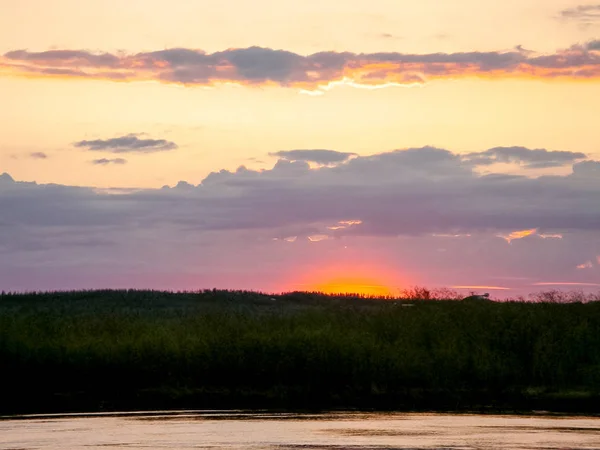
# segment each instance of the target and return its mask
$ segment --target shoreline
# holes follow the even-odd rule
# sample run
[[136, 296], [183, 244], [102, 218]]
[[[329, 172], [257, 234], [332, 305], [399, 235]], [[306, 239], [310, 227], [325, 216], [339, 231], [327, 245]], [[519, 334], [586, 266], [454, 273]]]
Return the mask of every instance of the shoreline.
[[27, 420], [60, 420], [72, 418], [153, 417], [159, 418], [200, 417], [212, 420], [287, 420], [308, 419], [316, 415], [330, 415], [334, 416], [370, 414], [380, 415], [468, 415], [499, 416], [512, 416], [550, 418], [567, 418], [572, 417], [596, 419], [600, 418], [600, 411], [593, 412], [587, 411], [496, 409], [491, 407], [467, 409], [387, 409], [361, 408], [308, 408], [301, 409], [287, 408], [253, 408], [231, 409], [141, 409], [119, 410], [64, 412], [51, 412], [0, 414], [0, 421]]
[[100, 396], [96, 393], [66, 393], [46, 395], [25, 402], [21, 399], [4, 397], [0, 409], [0, 416], [20, 415], [110, 414], [122, 411], [136, 412], [179, 411], [254, 411], [307, 412], [340, 411], [373, 412], [418, 412], [455, 414], [464, 413], [525, 415], [541, 411], [545, 414], [600, 415], [600, 395], [591, 393], [553, 392], [529, 397], [521, 392], [502, 392], [493, 394], [479, 391], [441, 392], [417, 390], [417, 392], [379, 396], [368, 396], [352, 399], [328, 399], [310, 402], [297, 398], [270, 398], [266, 393], [230, 394], [203, 392], [190, 393], [187, 389], [185, 394], [173, 396], [174, 391], [170, 388], [168, 393], [158, 391], [150, 393], [131, 392], [128, 396], [121, 392], [114, 396]]

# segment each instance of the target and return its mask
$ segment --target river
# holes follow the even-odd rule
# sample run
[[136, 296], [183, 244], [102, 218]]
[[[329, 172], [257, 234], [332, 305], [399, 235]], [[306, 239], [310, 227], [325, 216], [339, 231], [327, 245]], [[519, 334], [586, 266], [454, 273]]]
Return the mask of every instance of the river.
[[226, 412], [210, 411], [192, 412], [175, 412], [129, 413], [108, 414], [24, 416], [0, 419], [0, 450], [20, 450], [31, 449], [41, 450], [68, 449], [105, 450], [109, 448], [138, 449], [237, 449], [242, 450], [293, 449], [318, 450], [432, 449], [600, 449], [600, 419], [591, 417], [533, 415], [529, 416], [452, 414], [374, 413], [339, 413], [305, 414], [231, 411]]

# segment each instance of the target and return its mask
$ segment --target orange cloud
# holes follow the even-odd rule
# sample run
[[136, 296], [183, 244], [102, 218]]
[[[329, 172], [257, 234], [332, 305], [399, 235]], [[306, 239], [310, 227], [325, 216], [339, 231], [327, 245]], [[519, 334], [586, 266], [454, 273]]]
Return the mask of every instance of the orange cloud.
[[514, 78], [541, 79], [600, 80], [600, 41], [592, 41], [582, 45], [577, 45], [548, 54], [538, 54], [517, 48], [513, 51], [469, 52], [421, 54], [406, 54], [394, 52], [378, 53], [320, 52], [305, 56], [288, 51], [257, 47], [230, 49], [209, 54], [200, 50], [179, 48], [133, 54], [94, 53], [82, 50], [54, 50], [39, 52], [19, 50], [9, 52], [0, 58], [0, 76], [79, 78], [118, 81], [156, 81], [164, 83], [211, 87], [223, 84], [293, 87], [311, 95], [320, 95], [340, 85], [364, 89], [378, 89], [396, 86], [419, 86], [431, 80], [473, 77], [489, 79]]
[[510, 290], [512, 289], [507, 287], [493, 286], [480, 286], [461, 285], [457, 286], [451, 286], [452, 289], [460, 289], [485, 290]]
[[535, 227], [534, 229], [530, 229], [517, 231], [514, 231], [507, 235], [498, 235], [498, 237], [500, 237], [506, 240], [509, 244], [514, 240], [522, 239], [529, 236], [533, 235], [537, 233], [537, 229]]
[[561, 234], [539, 233], [537, 228], [533, 228], [535, 229], [530, 229], [514, 231], [507, 235], [503, 234], [498, 234], [497, 236], [505, 240], [510, 244], [514, 240], [522, 239], [529, 236], [535, 235], [542, 239], [563, 239], [563, 235]]

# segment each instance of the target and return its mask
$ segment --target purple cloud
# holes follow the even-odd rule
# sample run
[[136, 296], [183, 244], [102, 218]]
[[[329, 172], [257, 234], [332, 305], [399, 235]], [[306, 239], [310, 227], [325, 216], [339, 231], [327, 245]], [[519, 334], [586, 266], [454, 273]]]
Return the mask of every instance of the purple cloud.
[[46, 64], [58, 66], [79, 66], [116, 67], [119, 63], [119, 57], [108, 53], [95, 54], [82, 50], [54, 50], [39, 52], [30, 52], [26, 50], [17, 50], [8, 52], [4, 55], [8, 60], [28, 61], [35, 64]]
[[[244, 168], [214, 172], [196, 185], [184, 181], [171, 188], [125, 191], [115, 195], [90, 188], [17, 182], [6, 174], [0, 175], [0, 225], [0, 284], [15, 286], [41, 276], [39, 286], [49, 286], [53, 275], [59, 278], [63, 287], [76, 287], [68, 280], [83, 280], [86, 287], [131, 285], [178, 288], [207, 287], [206, 283], [231, 283], [218, 285], [263, 288], [275, 279], [287, 277], [285, 270], [301, 271], [321, 264], [383, 258], [385, 263], [403, 273], [413, 271], [418, 274], [433, 273], [422, 281], [459, 285], [498, 285], [500, 277], [522, 277], [537, 281], [593, 282], [600, 268], [595, 262], [600, 254], [600, 212], [597, 205], [600, 194], [600, 161], [578, 161], [577, 152], [570, 155], [519, 148], [519, 161], [541, 163], [573, 158], [573, 171], [570, 175], [537, 177], [477, 174], [472, 161], [448, 150], [426, 147], [400, 150], [343, 160], [335, 165], [310, 168], [306, 161], [279, 160], [271, 170], [256, 171]], [[577, 269], [585, 260], [593, 263], [588, 270]], [[492, 156], [503, 153], [496, 148], [481, 153]]]
[[105, 158], [100, 158], [102, 159], [95, 159], [90, 162], [94, 165], [100, 165], [104, 166], [113, 164], [116, 165], [123, 165], [127, 163], [127, 160], [120, 158], [109, 159]]
[[[13, 220], [39, 220], [42, 225], [50, 216], [55, 220], [63, 220], [58, 214], [47, 215], [43, 207], [37, 209], [35, 202], [36, 194], [70, 208], [84, 208], [76, 214], [78, 221], [87, 216], [87, 206], [94, 212], [96, 202], [117, 207], [127, 200], [133, 207], [114, 216], [125, 220], [134, 220], [137, 213], [150, 217], [154, 211], [161, 211], [159, 221], [175, 222], [206, 230], [239, 229], [276, 229], [281, 227], [356, 219], [362, 221], [362, 226], [336, 231], [333, 236], [364, 234], [373, 236], [471, 232], [489, 230], [493, 232], [521, 230], [535, 228], [551, 231], [600, 230], [600, 212], [596, 206], [600, 183], [596, 176], [600, 162], [588, 160], [575, 162], [572, 175], [534, 178], [501, 174], [480, 176], [473, 169], [473, 163], [463, 156], [443, 149], [424, 147], [356, 157], [335, 165], [311, 169], [306, 162], [280, 159], [271, 170], [255, 171], [241, 167], [235, 172], [224, 170], [210, 174], [197, 186], [182, 181], [178, 187], [159, 190], [144, 190], [112, 198], [96, 194], [91, 190], [61, 186], [43, 186], [15, 183], [7, 196], [2, 197], [4, 211], [12, 211]], [[579, 154], [566, 152], [541, 152], [518, 147], [519, 160], [534, 163], [525, 167], [534, 168], [556, 162], [556, 158], [579, 158]], [[12, 194], [27, 195], [31, 202], [22, 202]], [[496, 148], [482, 153], [496, 155], [500, 150]], [[70, 214], [64, 214], [64, 225], [69, 225]], [[73, 204], [69, 199], [72, 193], [78, 201]]]
[[174, 150], [179, 147], [173, 142], [162, 139], [140, 139], [136, 134], [130, 134], [122, 137], [108, 139], [84, 140], [76, 142], [73, 145], [78, 148], [83, 148], [92, 151], [101, 151], [115, 153], [150, 153]]
[[289, 150], [270, 153], [270, 156], [274, 156], [289, 161], [300, 161], [313, 162], [326, 165], [338, 163], [346, 161], [353, 156], [356, 156], [356, 153], [340, 152], [332, 150], [320, 149], [299, 149], [297, 150]]
[[560, 12], [560, 17], [565, 20], [574, 21], [584, 25], [591, 25], [595, 23], [600, 23], [600, 4], [589, 4], [587, 5], [580, 5], [570, 8], [565, 9]]
[[560, 151], [551, 151], [544, 149], [530, 149], [523, 147], [497, 147], [481, 152], [470, 153], [464, 156], [465, 160], [471, 162], [476, 165], [488, 165], [496, 163], [514, 163], [519, 164], [526, 168], [544, 168], [559, 167], [568, 165], [572, 165], [576, 162], [587, 158], [585, 154], [580, 152]]
[[[557, 78], [577, 79], [600, 78], [600, 55], [596, 40], [583, 45], [576, 45], [548, 54], [538, 54], [518, 47], [511, 51], [467, 52], [416, 54], [393, 52], [360, 53], [323, 51], [308, 55], [301, 55], [285, 50], [257, 47], [230, 49], [209, 54], [201, 50], [181, 48], [131, 54], [94, 53], [83, 50], [56, 50], [41, 52], [19, 50], [6, 53], [0, 62], [14, 74], [95, 78], [113, 80], [156, 80], [168, 83], [210, 86], [222, 83], [233, 83], [251, 85], [266, 85], [275, 83], [280, 86], [314, 90], [334, 82], [347, 82], [366, 86], [395, 85], [409, 85], [435, 79], [481, 76], [499, 78], [519, 77], [544, 79]], [[565, 17], [578, 13], [595, 14], [595, 9], [566, 10]]]

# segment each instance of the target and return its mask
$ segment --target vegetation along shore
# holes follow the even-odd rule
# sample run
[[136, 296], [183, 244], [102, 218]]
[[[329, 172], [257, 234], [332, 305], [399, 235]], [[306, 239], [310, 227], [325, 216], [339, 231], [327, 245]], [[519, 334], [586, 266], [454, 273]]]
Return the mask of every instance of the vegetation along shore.
[[524, 411], [539, 410], [600, 413], [600, 305], [599, 296], [539, 295], [536, 302], [510, 301], [466, 301], [435, 299], [424, 290], [414, 290], [412, 296], [380, 299], [299, 292], [273, 296], [254, 292], [208, 290], [182, 293], [124, 290], [67, 292], [0, 295], [0, 414], [188, 408], [363, 409], [462, 411]]

